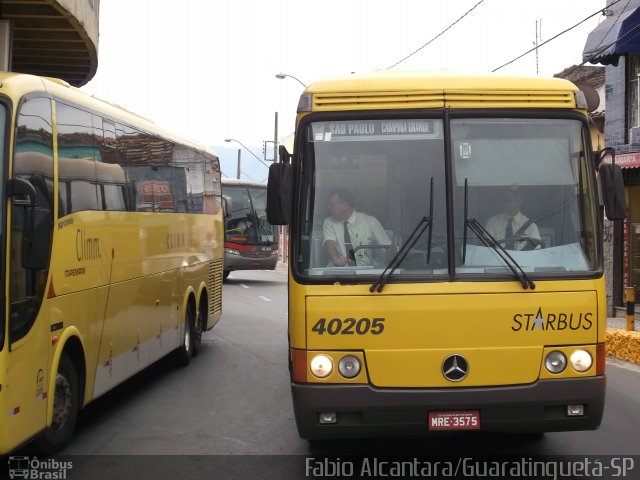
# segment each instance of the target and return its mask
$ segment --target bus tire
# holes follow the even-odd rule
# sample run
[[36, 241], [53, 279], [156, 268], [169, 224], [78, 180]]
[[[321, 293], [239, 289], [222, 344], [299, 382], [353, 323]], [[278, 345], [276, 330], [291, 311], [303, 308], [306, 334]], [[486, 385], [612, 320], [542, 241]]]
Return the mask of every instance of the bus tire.
[[193, 349], [194, 339], [193, 337], [195, 318], [194, 310], [192, 304], [188, 301], [186, 310], [185, 321], [184, 335], [182, 344], [176, 352], [177, 364], [182, 367], [189, 365], [190, 362], [193, 355]]
[[228, 270], [224, 270], [223, 273], [223, 279], [227, 279], [230, 274], [230, 271]]
[[46, 455], [51, 455], [60, 451], [68, 442], [71, 438], [77, 421], [80, 401], [78, 375], [69, 356], [63, 353], [60, 359], [56, 376], [51, 426], [45, 429], [36, 442], [39, 450]]
[[201, 305], [196, 319], [194, 325], [193, 336], [192, 355], [195, 357], [200, 352], [202, 340], [202, 335], [206, 328], [207, 317], [206, 313], [207, 305]]

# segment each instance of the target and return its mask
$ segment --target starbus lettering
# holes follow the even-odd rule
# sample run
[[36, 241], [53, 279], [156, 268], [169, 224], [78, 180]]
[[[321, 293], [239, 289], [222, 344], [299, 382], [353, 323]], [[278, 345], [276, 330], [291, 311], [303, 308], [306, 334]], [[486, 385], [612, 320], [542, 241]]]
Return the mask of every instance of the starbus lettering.
[[593, 312], [549, 313], [544, 314], [540, 307], [536, 313], [518, 313], [514, 315], [511, 329], [516, 332], [523, 331], [562, 331], [569, 330], [574, 331], [581, 330], [589, 330], [593, 325]]
[[83, 229], [78, 229], [76, 233], [76, 252], [78, 261], [95, 260], [101, 259], [100, 246], [100, 241], [98, 237], [89, 237]]

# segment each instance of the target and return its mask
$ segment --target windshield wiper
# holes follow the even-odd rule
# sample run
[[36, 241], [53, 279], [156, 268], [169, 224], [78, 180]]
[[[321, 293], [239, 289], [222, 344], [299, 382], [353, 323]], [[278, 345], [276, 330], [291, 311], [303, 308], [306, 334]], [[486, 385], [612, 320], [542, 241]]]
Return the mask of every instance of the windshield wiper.
[[432, 227], [431, 229], [433, 214], [433, 177], [431, 177], [430, 192], [430, 199], [429, 216], [423, 216], [418, 223], [407, 239], [398, 250], [385, 269], [380, 275], [374, 284], [371, 285], [370, 292], [381, 292], [390, 277], [406, 257], [411, 249], [417, 242], [417, 241], [427, 228], [429, 228], [427, 251], [427, 265], [430, 260], [430, 256], [432, 236]]
[[464, 265], [466, 258], [467, 234], [467, 228], [471, 229], [481, 241], [486, 246], [494, 250], [512, 272], [515, 277], [522, 285], [523, 289], [535, 290], [535, 285], [522, 268], [504, 248], [499, 243], [476, 219], [468, 218], [468, 182], [465, 178], [465, 224], [463, 238], [463, 247], [462, 262]]

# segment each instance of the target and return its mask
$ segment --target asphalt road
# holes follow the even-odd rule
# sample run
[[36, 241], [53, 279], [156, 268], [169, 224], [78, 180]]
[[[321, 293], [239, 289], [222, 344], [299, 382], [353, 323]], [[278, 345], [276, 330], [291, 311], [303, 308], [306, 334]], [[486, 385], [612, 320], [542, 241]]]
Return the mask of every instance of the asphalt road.
[[[159, 470], [148, 478], [212, 478], [204, 472], [218, 471], [216, 478], [296, 478], [305, 476], [305, 458], [326, 455], [345, 457], [352, 455], [501, 455], [608, 456], [640, 455], [637, 433], [640, 429], [640, 368], [616, 361], [607, 363], [608, 385], [605, 415], [600, 430], [583, 432], [549, 433], [537, 441], [512, 436], [481, 434], [450, 434], [423, 440], [378, 440], [334, 441], [310, 444], [298, 437], [293, 416], [287, 367], [287, 305], [286, 276], [283, 272], [233, 272], [223, 288], [223, 315], [218, 325], [204, 336], [202, 352], [185, 368], [175, 367], [170, 357], [151, 367], [90, 405], [82, 414], [73, 440], [63, 453], [75, 462], [70, 478], [146, 478], [143, 474]], [[636, 478], [640, 478], [640, 457], [636, 457]], [[143, 477], [133, 477], [136, 468]]]

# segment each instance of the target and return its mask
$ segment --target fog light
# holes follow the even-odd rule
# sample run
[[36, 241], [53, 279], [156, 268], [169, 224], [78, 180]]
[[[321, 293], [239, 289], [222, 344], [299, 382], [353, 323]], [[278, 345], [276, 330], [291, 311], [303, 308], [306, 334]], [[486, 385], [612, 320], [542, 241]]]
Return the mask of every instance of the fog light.
[[359, 373], [361, 369], [360, 360], [359, 362], [358, 358], [352, 355], [347, 355], [342, 358], [339, 363], [339, 371], [342, 376], [346, 378], [352, 378], [356, 377]]
[[584, 405], [568, 405], [567, 408], [567, 416], [573, 417], [578, 416], [584, 416]]
[[323, 412], [319, 414], [319, 423], [322, 424], [333, 424], [337, 423], [337, 414], [334, 412]]
[[589, 352], [585, 350], [580, 349], [575, 351], [571, 354], [570, 359], [572, 366], [576, 371], [580, 372], [584, 372], [590, 369], [592, 365], [593, 361], [591, 356]]
[[567, 360], [565, 355], [560, 351], [552, 351], [546, 356], [545, 361], [545, 366], [547, 370], [551, 373], [556, 374], [560, 373], [565, 370], [567, 364]]
[[325, 378], [332, 372], [333, 368], [333, 364], [331, 358], [326, 355], [321, 354], [315, 356], [312, 360], [310, 365], [310, 369], [313, 375], [319, 378]]

